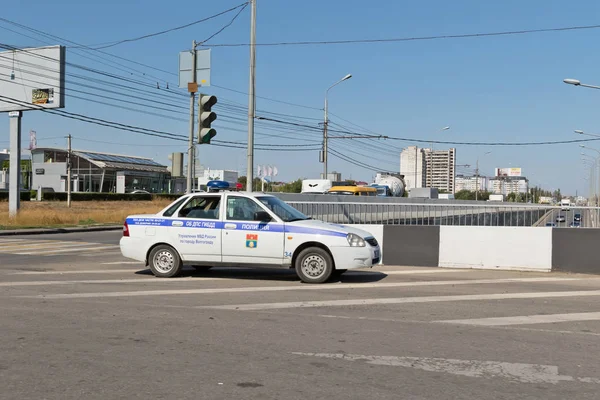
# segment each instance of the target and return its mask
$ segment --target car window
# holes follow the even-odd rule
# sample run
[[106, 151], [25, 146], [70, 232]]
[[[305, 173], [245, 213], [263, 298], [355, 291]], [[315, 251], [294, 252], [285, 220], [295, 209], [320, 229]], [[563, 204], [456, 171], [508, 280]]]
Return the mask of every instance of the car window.
[[183, 203], [186, 199], [185, 198], [181, 198], [170, 207], [163, 213], [163, 216], [170, 217], [172, 216]]
[[255, 221], [254, 217], [254, 213], [260, 211], [264, 211], [264, 209], [258, 205], [255, 201], [250, 198], [233, 196], [229, 196], [227, 200], [227, 220], [246, 221]]
[[221, 198], [220, 196], [193, 196], [190, 200], [179, 212], [179, 217], [199, 219], [219, 219], [219, 206]]

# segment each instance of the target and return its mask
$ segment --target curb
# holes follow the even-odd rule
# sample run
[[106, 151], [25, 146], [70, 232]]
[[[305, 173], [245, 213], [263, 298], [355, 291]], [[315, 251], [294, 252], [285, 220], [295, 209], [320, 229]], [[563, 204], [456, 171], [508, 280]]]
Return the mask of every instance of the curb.
[[87, 232], [93, 232], [106, 231], [121, 230], [123, 229], [122, 225], [115, 226], [114, 225], [110, 226], [82, 227], [60, 228], [39, 228], [29, 229], [7, 230], [0, 230], [0, 236], [23, 235], [52, 234], [68, 233]]

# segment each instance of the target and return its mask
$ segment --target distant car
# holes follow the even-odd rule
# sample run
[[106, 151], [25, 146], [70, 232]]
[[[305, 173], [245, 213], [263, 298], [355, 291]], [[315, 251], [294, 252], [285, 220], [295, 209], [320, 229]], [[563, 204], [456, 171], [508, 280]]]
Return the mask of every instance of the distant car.
[[580, 222], [581, 220], [581, 214], [575, 214], [574, 217], [574, 221], [576, 222]]
[[547, 222], [545, 226], [550, 227], [556, 227], [556, 224], [552, 222]]
[[135, 190], [130, 193], [132, 194], [151, 194], [147, 191], [143, 190]]
[[564, 222], [566, 221], [566, 217], [563, 215], [558, 215], [556, 218], [556, 222], [561, 223], [559, 222]]
[[574, 222], [570, 224], [570, 227], [575, 228], [580, 228], [581, 226], [580, 222]]

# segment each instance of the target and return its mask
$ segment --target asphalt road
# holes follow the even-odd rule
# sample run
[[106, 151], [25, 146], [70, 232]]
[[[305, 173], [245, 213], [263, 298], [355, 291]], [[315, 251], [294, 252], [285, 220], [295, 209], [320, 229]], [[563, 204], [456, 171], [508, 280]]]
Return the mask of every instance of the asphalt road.
[[[540, 226], [544, 226], [548, 223], [553, 223], [557, 226], [555, 227], [568, 228], [574, 221], [575, 214], [580, 214], [582, 220], [580, 221], [581, 227], [591, 227], [590, 214], [589, 210], [585, 209], [572, 208], [567, 211], [563, 211], [557, 208], [551, 210], [551, 212], [547, 213], [544, 218], [540, 221]], [[565, 222], [558, 222], [557, 219], [558, 215], [565, 216]]]
[[597, 354], [600, 335], [600, 276], [506, 272], [386, 266], [369, 270], [349, 272], [338, 281], [322, 285], [303, 285], [291, 271], [215, 269], [205, 272], [187, 271], [181, 279], [155, 279], [144, 267], [121, 258], [117, 249], [120, 232], [98, 233], [0, 238], [0, 386], [3, 399], [362, 399], [597, 399], [600, 388], [600, 365]]

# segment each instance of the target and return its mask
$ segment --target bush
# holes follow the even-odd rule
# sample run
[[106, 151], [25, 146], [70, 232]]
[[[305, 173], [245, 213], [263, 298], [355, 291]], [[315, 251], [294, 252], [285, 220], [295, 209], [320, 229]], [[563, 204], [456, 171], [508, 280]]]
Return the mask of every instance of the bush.
[[[27, 201], [31, 200], [31, 193], [28, 191], [21, 191], [20, 196], [20, 200], [23, 201]], [[9, 199], [9, 192], [7, 191], [3, 191], [1, 192], [0, 193], [0, 201], [8, 201]]]
[[[179, 194], [134, 194], [110, 193], [99, 193], [80, 192], [76, 193], [71, 193], [71, 201], [141, 201], [164, 200], [175, 200], [182, 196]], [[67, 193], [61, 192], [43, 192], [43, 200], [48, 201], [67, 201]], [[32, 191], [31, 197], [32, 195], [35, 199], [36, 191]]]

